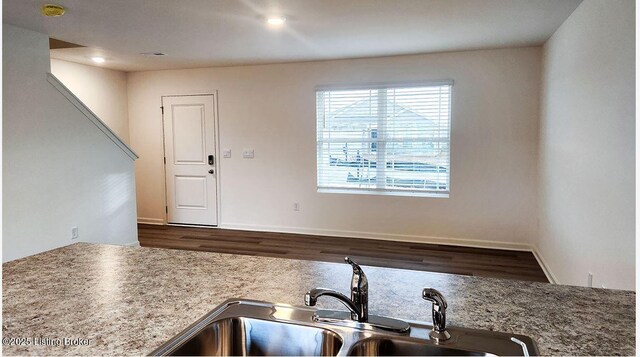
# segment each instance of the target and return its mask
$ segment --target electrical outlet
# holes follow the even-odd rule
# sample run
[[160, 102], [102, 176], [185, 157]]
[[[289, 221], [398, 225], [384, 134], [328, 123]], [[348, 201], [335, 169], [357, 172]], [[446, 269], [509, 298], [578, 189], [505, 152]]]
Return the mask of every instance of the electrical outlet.
[[587, 282], [587, 286], [589, 287], [593, 287], [593, 274], [590, 272], [588, 272]]
[[226, 158], [230, 158], [232, 157], [231, 150], [232, 149], [227, 149], [223, 150], [223, 157]]
[[79, 235], [78, 232], [78, 228], [76, 227], [72, 227], [71, 230], [71, 239], [76, 240], [74, 239], [78, 239]]
[[300, 211], [300, 204], [298, 202], [294, 202], [293, 206], [293, 210], [296, 211]]

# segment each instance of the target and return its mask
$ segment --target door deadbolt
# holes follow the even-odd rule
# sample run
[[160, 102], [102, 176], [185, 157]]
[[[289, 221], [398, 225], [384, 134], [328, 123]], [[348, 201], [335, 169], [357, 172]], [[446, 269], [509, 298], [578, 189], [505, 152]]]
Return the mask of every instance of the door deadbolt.
[[208, 164], [210, 165], [214, 165], [215, 163], [214, 155], [208, 155]]

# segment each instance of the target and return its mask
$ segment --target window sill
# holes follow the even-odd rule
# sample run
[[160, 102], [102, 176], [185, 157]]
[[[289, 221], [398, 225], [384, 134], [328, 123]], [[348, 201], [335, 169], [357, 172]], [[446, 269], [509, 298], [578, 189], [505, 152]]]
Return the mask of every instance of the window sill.
[[316, 192], [323, 193], [353, 194], [360, 195], [370, 195], [391, 196], [414, 197], [439, 198], [449, 198], [449, 193], [424, 192], [408, 191], [392, 191], [370, 190], [354, 190], [350, 189], [328, 188], [318, 188]]

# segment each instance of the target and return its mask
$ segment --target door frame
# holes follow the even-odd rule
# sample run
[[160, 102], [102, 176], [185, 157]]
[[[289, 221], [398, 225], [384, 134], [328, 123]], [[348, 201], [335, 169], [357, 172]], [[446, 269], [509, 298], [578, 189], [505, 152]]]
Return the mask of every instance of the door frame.
[[[191, 226], [211, 228], [219, 228], [221, 225], [221, 202], [222, 196], [221, 192], [220, 163], [219, 119], [218, 106], [218, 90], [210, 91], [187, 91], [180, 94], [161, 94], [160, 99], [160, 112], [162, 131], [162, 151], [159, 159], [162, 163], [163, 185], [163, 198], [165, 209], [163, 216], [163, 225], [170, 225]], [[214, 148], [215, 162], [214, 166], [216, 173], [216, 188], [217, 192], [216, 197], [216, 226], [205, 226], [185, 224], [168, 224], [168, 213], [166, 208], [168, 204], [167, 190], [165, 157], [166, 151], [164, 124], [164, 104], [163, 99], [166, 97], [186, 97], [188, 96], [212, 96], [213, 104], [214, 139], [215, 143]]]

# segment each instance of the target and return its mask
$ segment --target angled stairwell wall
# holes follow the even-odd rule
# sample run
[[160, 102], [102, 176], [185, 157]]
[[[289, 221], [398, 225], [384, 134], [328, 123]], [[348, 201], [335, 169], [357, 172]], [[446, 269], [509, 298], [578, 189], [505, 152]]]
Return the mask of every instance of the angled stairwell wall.
[[[48, 39], [47, 35], [3, 24], [3, 251], [3, 261], [9, 261], [79, 241], [118, 244], [133, 244], [137, 242], [135, 186], [133, 162], [137, 156], [65, 87], [50, 74]], [[71, 227], [78, 227], [78, 240], [71, 240]]]
[[128, 97], [127, 84], [127, 73], [125, 72], [96, 66], [92, 66], [51, 58], [51, 73], [58, 79], [104, 122], [125, 144], [129, 145]]

